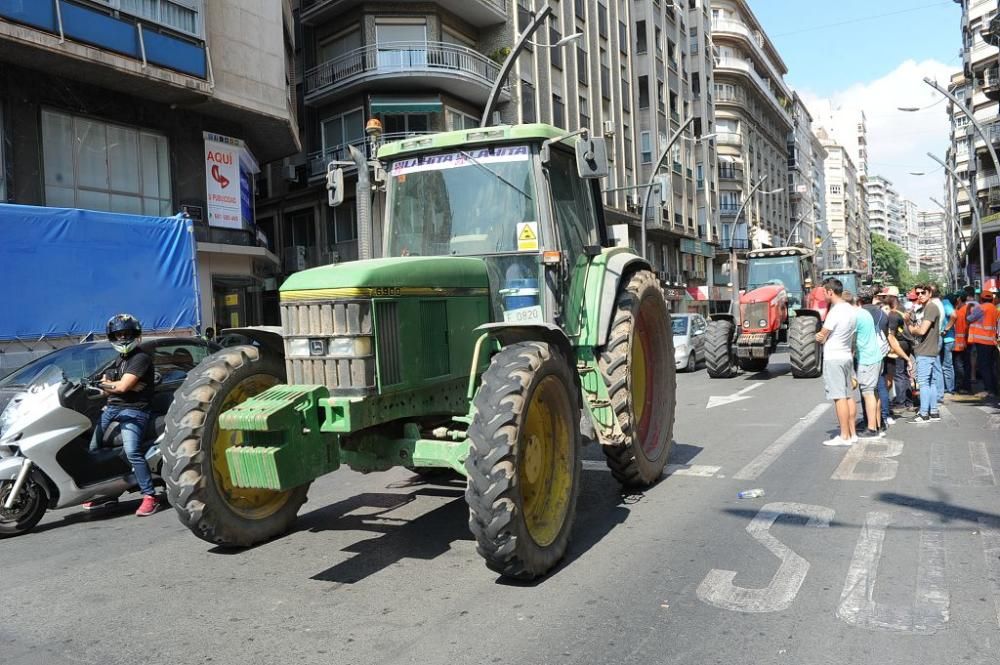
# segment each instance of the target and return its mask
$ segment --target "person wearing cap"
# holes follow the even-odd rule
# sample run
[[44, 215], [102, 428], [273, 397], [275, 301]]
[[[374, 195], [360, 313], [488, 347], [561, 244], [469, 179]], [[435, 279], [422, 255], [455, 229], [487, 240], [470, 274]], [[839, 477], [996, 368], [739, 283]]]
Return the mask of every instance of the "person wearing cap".
[[975, 348], [976, 367], [983, 385], [984, 390], [990, 395], [996, 395], [997, 389], [996, 365], [997, 359], [997, 335], [998, 311], [994, 303], [994, 293], [985, 289], [981, 295], [981, 303], [979, 307], [968, 315], [968, 340], [971, 347]]

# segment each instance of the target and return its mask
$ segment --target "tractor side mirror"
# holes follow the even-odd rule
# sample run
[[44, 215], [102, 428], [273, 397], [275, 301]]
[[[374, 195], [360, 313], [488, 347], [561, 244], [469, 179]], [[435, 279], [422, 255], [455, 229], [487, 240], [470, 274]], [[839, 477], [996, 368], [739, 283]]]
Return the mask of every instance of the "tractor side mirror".
[[590, 179], [607, 177], [609, 172], [608, 156], [606, 139], [602, 137], [592, 137], [584, 134], [576, 143], [575, 148], [576, 161], [579, 178]]
[[331, 207], [336, 207], [343, 203], [344, 197], [344, 176], [342, 167], [336, 167], [334, 161], [328, 165], [326, 186], [328, 193], [328, 205]]

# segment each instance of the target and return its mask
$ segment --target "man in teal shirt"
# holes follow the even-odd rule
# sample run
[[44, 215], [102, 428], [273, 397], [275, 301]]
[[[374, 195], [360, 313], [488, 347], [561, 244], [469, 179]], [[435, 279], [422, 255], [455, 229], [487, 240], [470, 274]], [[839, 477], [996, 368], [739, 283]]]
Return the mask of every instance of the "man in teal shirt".
[[877, 389], [879, 378], [882, 372], [884, 357], [873, 317], [861, 304], [860, 297], [856, 302], [857, 316], [855, 349], [857, 364], [857, 378], [867, 420], [867, 428], [857, 433], [859, 438], [880, 438], [881, 434], [881, 406]]

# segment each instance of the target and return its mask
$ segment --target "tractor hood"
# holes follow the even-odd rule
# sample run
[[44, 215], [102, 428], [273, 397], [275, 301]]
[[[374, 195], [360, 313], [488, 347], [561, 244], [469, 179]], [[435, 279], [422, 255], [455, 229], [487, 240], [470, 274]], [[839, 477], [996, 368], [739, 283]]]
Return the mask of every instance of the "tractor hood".
[[786, 291], [785, 287], [780, 285], [775, 285], [768, 284], [759, 287], [745, 293], [740, 296], [740, 303], [743, 304], [769, 302], [773, 301], [778, 295]]
[[481, 258], [459, 257], [395, 257], [356, 261], [308, 269], [291, 275], [280, 287], [282, 300], [293, 299], [302, 292], [337, 290], [329, 296], [354, 297], [374, 297], [408, 295], [459, 295], [487, 294], [489, 285], [486, 264]]

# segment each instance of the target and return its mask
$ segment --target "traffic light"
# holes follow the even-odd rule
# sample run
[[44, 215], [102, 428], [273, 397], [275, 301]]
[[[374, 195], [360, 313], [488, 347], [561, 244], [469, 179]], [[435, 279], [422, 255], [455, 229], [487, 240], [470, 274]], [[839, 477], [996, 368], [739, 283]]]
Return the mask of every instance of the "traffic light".
[[332, 207], [337, 207], [344, 201], [344, 184], [343, 169], [335, 166], [334, 161], [328, 165], [326, 187], [328, 191], [328, 204]]

